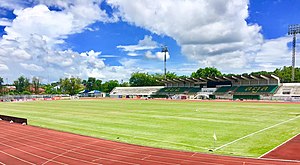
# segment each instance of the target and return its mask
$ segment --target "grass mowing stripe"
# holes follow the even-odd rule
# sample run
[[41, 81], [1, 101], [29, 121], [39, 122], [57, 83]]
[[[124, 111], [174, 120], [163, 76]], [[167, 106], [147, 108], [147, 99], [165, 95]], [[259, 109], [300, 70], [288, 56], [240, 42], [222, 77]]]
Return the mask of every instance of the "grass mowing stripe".
[[[84, 131], [93, 132], [100, 132], [100, 133], [109, 135], [115, 137], [127, 137], [141, 140], [145, 141], [149, 141], [163, 143], [168, 143], [173, 145], [182, 146], [198, 149], [202, 149], [207, 150], [209, 149], [206, 147], [197, 146], [193, 145], [183, 144], [185, 143], [180, 143], [169, 141], [157, 139], [151, 138], [142, 137], [138, 136], [131, 136], [127, 134], [121, 134], [120, 132], [116, 133], [112, 132], [113, 131], [108, 132], [99, 130], [95, 130], [94, 128], [83, 128], [85, 129], [76, 133], [81, 134], [80, 132]], [[62, 126], [62, 127], [75, 130], [79, 128], [75, 126], [66, 125]], [[115, 139], [114, 137], [114, 141], [116, 141]], [[50, 125], [47, 123], [46, 123], [46, 124]], [[54, 129], [51, 127], [50, 127], [50, 128]], [[59, 129], [62, 130], [64, 129]], [[82, 134], [85, 135], [87, 134]]]
[[289, 122], [296, 119], [300, 117], [300, 116], [296, 116], [296, 117], [290, 119], [276, 124], [260, 130], [247, 135], [233, 141], [225, 144], [214, 149], [214, 151], [216, 151], [227, 146], [232, 144], [236, 142], [251, 136], [253, 135], [264, 131], [275, 127], [282, 124]]

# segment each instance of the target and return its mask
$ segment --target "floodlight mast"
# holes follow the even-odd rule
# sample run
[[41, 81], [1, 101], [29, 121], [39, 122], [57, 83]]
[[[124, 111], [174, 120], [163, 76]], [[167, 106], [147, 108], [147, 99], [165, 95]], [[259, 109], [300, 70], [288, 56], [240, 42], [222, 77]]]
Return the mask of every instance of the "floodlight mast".
[[166, 54], [168, 51], [168, 50], [167, 46], [163, 46], [162, 49], [161, 53], [162, 51], [164, 54], [164, 79], [166, 79]]
[[295, 60], [296, 56], [295, 58], [296, 54], [296, 34], [299, 34], [300, 32], [300, 24], [296, 24], [294, 25], [289, 25], [288, 29], [288, 33], [289, 35], [293, 35], [293, 44], [292, 59], [292, 82], [294, 81], [295, 75], [295, 64], [296, 58]]

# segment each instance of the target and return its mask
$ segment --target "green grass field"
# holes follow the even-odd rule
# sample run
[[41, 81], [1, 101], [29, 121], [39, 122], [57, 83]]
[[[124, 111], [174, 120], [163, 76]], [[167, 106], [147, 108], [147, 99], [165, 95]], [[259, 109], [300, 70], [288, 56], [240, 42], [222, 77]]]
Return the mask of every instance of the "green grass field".
[[[239, 102], [195, 102], [173, 101], [151, 100], [104, 100], [48, 101], [27, 102], [11, 103], [0, 103], [0, 114], [27, 118], [30, 125], [38, 126], [85, 135], [129, 143], [162, 148], [166, 148], [180, 150], [204, 152], [209, 153], [208, 149], [220, 148], [213, 153], [225, 155], [232, 155], [252, 157], [258, 157], [268, 151], [292, 137], [300, 132], [300, 104], [279, 104]], [[214, 143], [213, 135], [215, 131], [218, 140]], [[227, 144], [235, 140], [235, 143]], [[254, 133], [250, 136], [246, 136], [252, 133]]]

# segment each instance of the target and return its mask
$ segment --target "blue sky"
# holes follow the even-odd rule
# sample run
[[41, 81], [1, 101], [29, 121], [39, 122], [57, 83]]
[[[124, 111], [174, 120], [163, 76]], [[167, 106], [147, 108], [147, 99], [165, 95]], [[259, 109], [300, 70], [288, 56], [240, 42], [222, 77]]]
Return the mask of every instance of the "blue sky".
[[90, 76], [98, 78], [105, 81], [114, 79], [127, 81], [132, 72], [163, 73], [163, 55], [160, 50], [163, 45], [167, 45], [169, 50], [167, 65], [167, 70], [180, 75], [189, 75], [201, 67], [216, 67], [224, 73], [248, 73], [261, 70], [269, 71], [291, 64], [291, 36], [287, 36], [288, 25], [300, 23], [299, 11], [300, 1], [296, 0], [229, 0], [225, 1], [215, 0], [138, 0], [134, 2], [127, 0], [26, 0], [0, 0], [0, 76], [10, 82], [23, 75], [29, 78], [38, 77], [44, 82], [52, 82], [60, 78], [73, 76], [85, 79]]

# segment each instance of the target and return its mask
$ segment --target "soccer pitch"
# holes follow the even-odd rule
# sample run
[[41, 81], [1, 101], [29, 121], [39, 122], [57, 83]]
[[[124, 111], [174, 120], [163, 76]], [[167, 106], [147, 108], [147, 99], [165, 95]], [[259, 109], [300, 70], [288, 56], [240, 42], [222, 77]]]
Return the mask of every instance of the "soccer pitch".
[[[253, 157], [258, 157], [289, 139], [300, 132], [300, 104], [259, 103], [243, 102], [201, 102], [152, 100], [121, 100], [102, 99], [100, 100], [49, 101], [24, 102], [12, 103], [0, 103], [0, 114], [13, 116], [27, 118], [30, 125], [53, 129], [128, 143], [163, 148], [210, 153], [209, 149], [214, 149], [213, 153], [225, 155], [231, 155]], [[215, 132], [217, 139], [216, 142], [213, 137]]]

